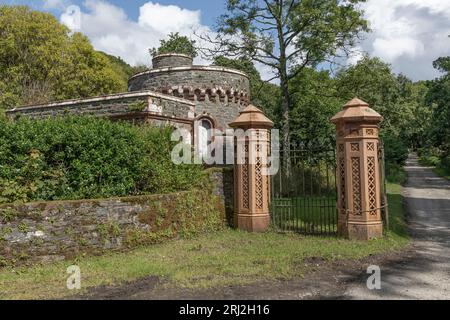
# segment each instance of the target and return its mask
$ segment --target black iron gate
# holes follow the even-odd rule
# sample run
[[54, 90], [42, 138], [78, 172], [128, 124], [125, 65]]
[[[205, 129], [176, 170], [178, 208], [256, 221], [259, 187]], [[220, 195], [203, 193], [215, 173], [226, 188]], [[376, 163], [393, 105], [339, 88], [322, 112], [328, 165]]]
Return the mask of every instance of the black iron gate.
[[276, 229], [282, 231], [289, 231], [307, 234], [335, 234], [337, 230], [336, 187], [336, 173], [335, 150], [299, 149], [292, 148], [288, 151], [280, 151], [280, 168], [277, 174], [271, 177], [271, 202], [272, 226]]

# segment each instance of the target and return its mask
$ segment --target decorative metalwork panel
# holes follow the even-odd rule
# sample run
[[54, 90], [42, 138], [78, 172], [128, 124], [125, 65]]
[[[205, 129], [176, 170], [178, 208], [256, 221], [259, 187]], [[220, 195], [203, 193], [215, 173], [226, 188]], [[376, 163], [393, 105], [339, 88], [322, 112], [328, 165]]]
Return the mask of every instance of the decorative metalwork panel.
[[242, 167], [242, 177], [243, 181], [242, 182], [242, 205], [244, 209], [249, 209], [249, 164], [248, 145], [245, 145], [244, 165]]
[[341, 213], [344, 214], [346, 213], [345, 208], [346, 210], [346, 192], [345, 187], [346, 189], [345, 180], [345, 161], [344, 157], [340, 157], [342, 158], [339, 158], [339, 178], [340, 176], [339, 182], [340, 188], [341, 208]]
[[353, 214], [357, 215], [361, 215], [362, 214], [361, 210], [362, 206], [361, 205], [361, 189], [360, 168], [360, 158], [358, 157], [353, 157], [352, 159], [351, 157], [352, 169], [352, 180], [353, 202]]
[[359, 143], [351, 143], [351, 151], [356, 152], [354, 151], [359, 151]]
[[372, 136], [376, 134], [376, 133], [375, 129], [366, 129], [366, 134], [368, 135], [372, 135]]
[[370, 151], [375, 151], [375, 143], [373, 142], [368, 142], [367, 145], [367, 150]]
[[377, 214], [376, 210], [377, 208], [376, 201], [376, 186], [375, 171], [376, 173], [375, 166], [375, 157], [368, 157], [368, 194], [370, 215], [375, 215]]
[[262, 159], [261, 157], [257, 157], [255, 167], [255, 173], [256, 193], [256, 206], [259, 210], [263, 208], [263, 186], [262, 165]]

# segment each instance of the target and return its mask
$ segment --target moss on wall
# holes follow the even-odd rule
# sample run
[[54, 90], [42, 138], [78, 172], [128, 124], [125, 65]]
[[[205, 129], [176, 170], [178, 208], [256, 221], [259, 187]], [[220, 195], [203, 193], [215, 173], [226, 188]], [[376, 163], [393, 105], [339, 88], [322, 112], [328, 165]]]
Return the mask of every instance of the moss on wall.
[[137, 246], [148, 245], [179, 237], [191, 237], [197, 234], [219, 230], [225, 225], [225, 207], [221, 197], [213, 194], [210, 183], [206, 183], [206, 188], [179, 193], [108, 199], [29, 203], [23, 204], [9, 204], [0, 206], [0, 266], [24, 265], [74, 258], [80, 255], [93, 254], [101, 254], [107, 251], [127, 250]]

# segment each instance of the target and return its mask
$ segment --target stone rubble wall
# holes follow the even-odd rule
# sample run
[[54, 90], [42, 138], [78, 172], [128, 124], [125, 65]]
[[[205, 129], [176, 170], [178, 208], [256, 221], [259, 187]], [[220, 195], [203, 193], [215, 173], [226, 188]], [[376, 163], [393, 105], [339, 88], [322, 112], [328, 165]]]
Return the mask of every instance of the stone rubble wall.
[[209, 181], [202, 190], [194, 190], [170, 194], [140, 196], [92, 200], [38, 202], [21, 204], [0, 204], [0, 267], [26, 265], [66, 260], [75, 258], [85, 254], [95, 255], [113, 251], [124, 251], [139, 246], [163, 242], [173, 238], [182, 237], [204, 232], [213, 232], [226, 226], [226, 220], [230, 224], [233, 213], [233, 170], [229, 168], [212, 168], [207, 170]]
[[93, 115], [101, 117], [111, 117], [129, 114], [140, 110], [142, 111], [146, 108], [150, 112], [169, 117], [177, 117], [185, 119], [193, 118], [195, 108], [193, 103], [189, 101], [168, 96], [168, 97], [155, 93], [144, 91], [145, 92], [126, 93], [86, 99], [71, 100], [27, 107], [23, 107], [7, 111], [7, 115], [12, 118], [19, 116], [26, 116], [34, 119], [38, 119], [50, 117], [72, 115]]

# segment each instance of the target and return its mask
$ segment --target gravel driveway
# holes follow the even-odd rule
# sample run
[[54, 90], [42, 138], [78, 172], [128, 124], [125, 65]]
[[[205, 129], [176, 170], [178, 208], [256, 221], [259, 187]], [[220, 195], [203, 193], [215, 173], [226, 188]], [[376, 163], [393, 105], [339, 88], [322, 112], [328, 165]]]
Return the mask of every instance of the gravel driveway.
[[431, 169], [419, 165], [417, 155], [410, 155], [405, 168], [408, 175], [408, 181], [403, 191], [407, 207], [410, 232], [413, 238], [413, 255], [403, 261], [385, 266], [381, 265], [381, 290], [369, 291], [364, 283], [349, 285], [345, 291], [344, 298], [355, 299], [450, 299], [450, 182], [437, 176]]

